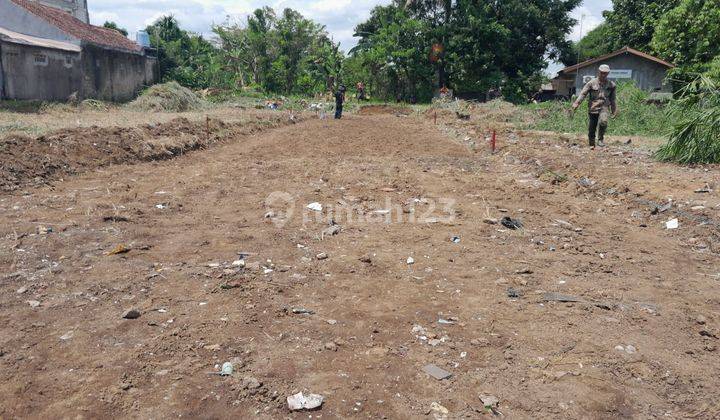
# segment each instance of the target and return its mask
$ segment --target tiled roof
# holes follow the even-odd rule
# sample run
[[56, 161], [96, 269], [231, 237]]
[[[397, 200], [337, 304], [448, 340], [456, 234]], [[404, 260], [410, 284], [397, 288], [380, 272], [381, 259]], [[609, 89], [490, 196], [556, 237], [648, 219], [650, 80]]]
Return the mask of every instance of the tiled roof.
[[10, 0], [14, 3], [40, 18], [46, 21], [64, 32], [85, 42], [108, 48], [134, 52], [138, 52], [142, 51], [142, 47], [121, 34], [117, 31], [88, 24], [83, 22], [66, 12], [28, 0]]
[[627, 53], [635, 55], [654, 62], [669, 68], [675, 67], [674, 65], [658, 58], [634, 49], [626, 46], [626, 47], [611, 53], [570, 66], [559, 71], [559, 73], [566, 73], [573, 72], [579, 69], [616, 56]]

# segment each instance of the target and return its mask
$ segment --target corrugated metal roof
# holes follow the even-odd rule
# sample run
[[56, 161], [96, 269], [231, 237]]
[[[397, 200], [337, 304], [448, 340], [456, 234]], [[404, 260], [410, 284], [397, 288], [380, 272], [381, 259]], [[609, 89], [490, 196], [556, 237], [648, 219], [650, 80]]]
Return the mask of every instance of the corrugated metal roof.
[[3, 41], [18, 44], [54, 49], [73, 52], [81, 52], [81, 47], [75, 44], [43, 38], [40, 38], [14, 32], [0, 27], [0, 37]]
[[611, 53], [567, 67], [559, 71], [560, 74], [565, 73], [574, 72], [579, 69], [616, 56], [627, 53], [632, 54], [667, 67], [670, 68], [676, 67], [674, 65], [661, 59], [642, 52], [626, 46], [626, 47]]
[[111, 29], [94, 26], [83, 22], [66, 12], [31, 1], [25, 0], [10, 0], [14, 3], [70, 35], [80, 39], [83, 41], [103, 47], [137, 53], [142, 53], [142, 47], [116, 31]]

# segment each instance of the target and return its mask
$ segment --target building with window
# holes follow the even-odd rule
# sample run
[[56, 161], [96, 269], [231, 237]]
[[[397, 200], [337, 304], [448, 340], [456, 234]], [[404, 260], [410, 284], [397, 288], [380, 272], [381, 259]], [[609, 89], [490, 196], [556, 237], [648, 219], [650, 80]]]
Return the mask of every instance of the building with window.
[[50, 100], [61, 101], [73, 96], [79, 99], [93, 98], [110, 101], [126, 101], [135, 97], [141, 88], [156, 82], [157, 61], [148, 50], [114, 30], [90, 25], [87, 21], [87, 5], [85, 0], [0, 0], [0, 99], [37, 100]]
[[617, 51], [560, 70], [556, 78], [551, 80], [557, 96], [568, 97], [580, 91], [586, 83], [596, 76], [600, 65], [606, 64], [611, 67], [610, 79], [616, 81], [633, 80], [639, 88], [651, 92], [670, 92], [671, 88], [666, 79], [668, 70], [674, 67], [672, 64], [658, 58], [629, 47], [625, 47]]

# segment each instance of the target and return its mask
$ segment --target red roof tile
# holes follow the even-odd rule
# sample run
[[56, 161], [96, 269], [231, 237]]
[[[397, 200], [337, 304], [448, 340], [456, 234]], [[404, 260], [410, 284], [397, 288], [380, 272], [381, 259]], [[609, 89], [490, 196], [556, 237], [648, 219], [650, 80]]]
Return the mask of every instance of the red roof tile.
[[88, 43], [110, 48], [134, 52], [139, 52], [143, 49], [141, 46], [114, 30], [88, 24], [83, 22], [66, 12], [28, 0], [11, 0], [11, 1], [66, 33]]

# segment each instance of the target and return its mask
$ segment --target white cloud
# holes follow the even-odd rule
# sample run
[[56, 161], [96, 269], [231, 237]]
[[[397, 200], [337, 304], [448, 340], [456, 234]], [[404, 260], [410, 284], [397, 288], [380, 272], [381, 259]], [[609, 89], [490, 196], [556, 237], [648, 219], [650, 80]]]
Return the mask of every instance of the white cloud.
[[[590, 31], [600, 25], [604, 20], [602, 12], [608, 10], [612, 9], [612, 0], [586, 0], [570, 14], [577, 22], [568, 38], [573, 41], [578, 41]], [[550, 62], [544, 73], [553, 78], [558, 71], [565, 67], [565, 66], [557, 62]]]
[[572, 11], [571, 16], [578, 21], [574, 27], [569, 37], [573, 41], [578, 41], [590, 31], [600, 25], [604, 20], [602, 16], [594, 14], [591, 10], [584, 6], [582, 6]]

